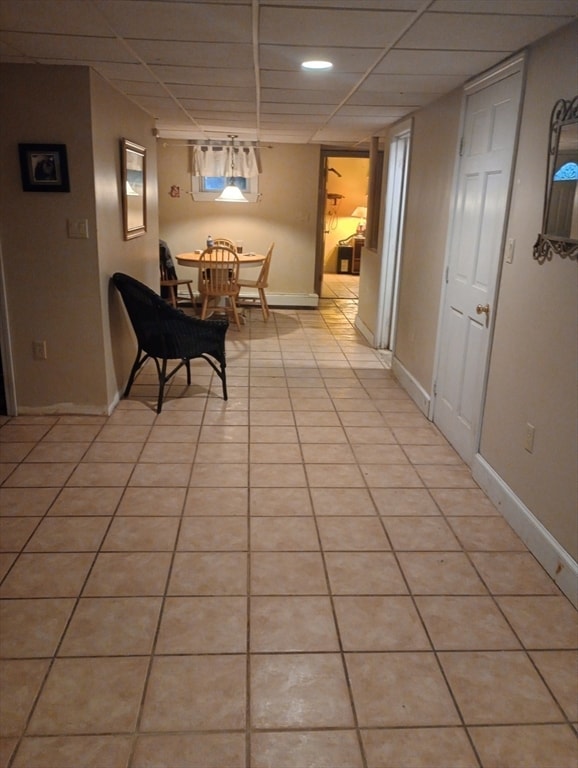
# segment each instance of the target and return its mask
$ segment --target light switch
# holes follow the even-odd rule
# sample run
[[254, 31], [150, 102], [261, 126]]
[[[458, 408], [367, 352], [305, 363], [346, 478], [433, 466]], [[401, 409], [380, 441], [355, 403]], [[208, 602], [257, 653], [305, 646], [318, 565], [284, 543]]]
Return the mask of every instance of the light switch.
[[507, 242], [505, 261], [510, 264], [513, 262], [515, 246], [515, 238], [510, 238]]
[[89, 239], [88, 228], [88, 219], [67, 219], [68, 231], [68, 237], [72, 239]]

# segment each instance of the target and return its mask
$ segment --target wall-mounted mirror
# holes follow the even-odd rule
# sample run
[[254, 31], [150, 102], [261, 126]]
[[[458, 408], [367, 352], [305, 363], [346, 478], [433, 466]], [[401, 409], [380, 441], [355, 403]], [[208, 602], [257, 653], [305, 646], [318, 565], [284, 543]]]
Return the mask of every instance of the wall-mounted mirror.
[[121, 167], [122, 173], [121, 188], [122, 192], [124, 239], [128, 240], [143, 235], [147, 231], [146, 210], [146, 149], [142, 146], [122, 138], [121, 143]]
[[552, 259], [555, 253], [564, 258], [578, 259], [578, 95], [572, 100], [559, 99], [555, 104], [551, 115], [548, 151], [548, 164], [543, 219], [543, 228], [534, 246], [533, 255], [540, 263]]

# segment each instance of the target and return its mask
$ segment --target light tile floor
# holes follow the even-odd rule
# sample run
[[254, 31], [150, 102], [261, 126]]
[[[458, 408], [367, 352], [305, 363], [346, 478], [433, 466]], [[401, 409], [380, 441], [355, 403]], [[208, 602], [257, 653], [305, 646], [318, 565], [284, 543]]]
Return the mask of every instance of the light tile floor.
[[219, 385], [204, 362], [195, 364], [192, 388], [175, 381], [161, 415], [154, 414], [155, 376], [147, 370], [109, 418], [66, 416], [4, 418], [0, 427], [1, 475], [0, 766], [15, 768], [509, 768], [577, 768], [577, 619], [575, 611], [473, 481], [469, 470], [393, 379], [382, 355], [368, 348], [352, 327], [356, 301], [327, 297], [318, 311], [275, 311], [265, 325], [258, 309], [249, 311], [247, 325], [228, 334], [230, 401], [221, 400]]

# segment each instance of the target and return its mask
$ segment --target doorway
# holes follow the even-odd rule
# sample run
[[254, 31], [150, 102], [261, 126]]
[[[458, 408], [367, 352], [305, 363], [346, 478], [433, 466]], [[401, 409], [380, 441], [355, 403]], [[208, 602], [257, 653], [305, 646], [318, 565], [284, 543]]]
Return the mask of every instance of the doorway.
[[369, 152], [321, 149], [317, 239], [315, 281], [315, 290], [320, 298], [337, 293], [346, 293], [343, 298], [358, 297], [358, 292], [361, 252], [364, 241], [367, 206], [369, 166]]
[[433, 405], [433, 420], [466, 462], [470, 465], [478, 448], [492, 330], [496, 309], [497, 287], [511, 184], [511, 172], [515, 151], [521, 100], [524, 59], [519, 58], [472, 84], [465, 90], [464, 113], [460, 156], [448, 249], [444, 296], [442, 302]]

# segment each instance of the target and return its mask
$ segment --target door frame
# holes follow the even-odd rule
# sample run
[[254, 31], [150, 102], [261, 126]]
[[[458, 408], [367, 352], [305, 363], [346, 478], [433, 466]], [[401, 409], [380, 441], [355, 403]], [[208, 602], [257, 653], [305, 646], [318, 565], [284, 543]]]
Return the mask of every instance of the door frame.
[[457, 152], [453, 176], [450, 215], [446, 240], [442, 282], [437, 325], [435, 357], [433, 376], [432, 395], [429, 402], [428, 417], [435, 425], [435, 413], [437, 397], [436, 384], [441, 364], [441, 355], [444, 337], [444, 321], [448, 288], [447, 277], [451, 259], [451, 246], [456, 225], [456, 205], [459, 192], [459, 177], [461, 165], [460, 147], [465, 126], [468, 96], [485, 89], [519, 71], [521, 75], [520, 96], [512, 153], [512, 159], [505, 205], [504, 223], [494, 278], [494, 297], [490, 325], [488, 329], [488, 341], [479, 406], [479, 414], [474, 441], [474, 455], [479, 451], [487, 390], [489, 370], [499, 298], [499, 293], [514, 181], [516, 161], [518, 150], [522, 110], [523, 112], [527, 67], [527, 56], [524, 52], [503, 62], [465, 85], [463, 89]]
[[2, 245], [0, 241], [0, 353], [2, 364], [4, 393], [4, 397], [6, 402], [6, 411], [8, 416], [17, 416], [17, 405], [15, 385], [15, 376], [13, 363], [12, 348], [10, 329], [10, 322], [7, 304], [6, 287], [3, 258]]
[[314, 291], [320, 299], [321, 297], [324, 269], [325, 213], [327, 186], [327, 162], [329, 157], [358, 158], [370, 158], [369, 150], [350, 150], [325, 147], [321, 147], [319, 159], [318, 186], [317, 217], [314, 282]]
[[[394, 351], [397, 314], [398, 289], [405, 227], [405, 217], [412, 133], [413, 129], [413, 117], [396, 126], [389, 138], [389, 150], [383, 231], [384, 235], [381, 252], [381, 266], [376, 325], [377, 332], [374, 341], [375, 348]], [[403, 167], [400, 174], [392, 172], [394, 164], [399, 160], [399, 146], [403, 141]]]

